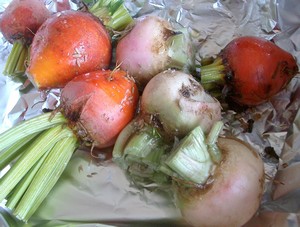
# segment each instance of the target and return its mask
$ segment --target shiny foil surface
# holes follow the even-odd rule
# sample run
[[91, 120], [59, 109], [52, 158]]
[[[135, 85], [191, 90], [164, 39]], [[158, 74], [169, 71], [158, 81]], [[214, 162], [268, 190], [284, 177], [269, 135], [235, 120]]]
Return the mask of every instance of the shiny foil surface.
[[[25, 226], [181, 226], [187, 226], [181, 217], [179, 210], [175, 207], [172, 195], [167, 193], [136, 188], [127, 178], [123, 171], [111, 161], [106, 152], [99, 151], [93, 159], [88, 151], [78, 149], [74, 155], [62, 177], [36, 213]], [[268, 102], [240, 113], [229, 110], [223, 113], [223, 119], [225, 123], [225, 134], [237, 137], [251, 144], [259, 153], [265, 162], [266, 188], [258, 214], [245, 226], [300, 226], [300, 110], [300, 75], [297, 75], [283, 91], [274, 97]], [[155, 14], [166, 18], [177, 28], [187, 28], [192, 36], [192, 42], [196, 47], [198, 60], [217, 55], [223, 47], [235, 37], [247, 35], [253, 35], [273, 39], [275, 43], [295, 56], [300, 68], [300, 7], [299, 0], [188, 0], [184, 1], [176, 0], [152, 0], [146, 1], [138, 0], [132, 1], [126, 0], [126, 6], [132, 15], [137, 16], [148, 14]], [[4, 65], [11, 47], [0, 34], [0, 133], [8, 129], [19, 122], [36, 116], [47, 110], [55, 109], [59, 104], [60, 89], [56, 89], [45, 92], [39, 92], [31, 86], [28, 80], [19, 81], [2, 75]], [[11, 217], [2, 203], [0, 210], [0, 226], [11, 226], [24, 225]], [[1, 13], [11, 0], [0, 0], [0, 11]], [[47, 5], [51, 8], [54, 2], [47, 0]], [[251, 131], [248, 127], [250, 120], [253, 124]], [[76, 8], [78, 3], [74, 1], [71, 6]]]

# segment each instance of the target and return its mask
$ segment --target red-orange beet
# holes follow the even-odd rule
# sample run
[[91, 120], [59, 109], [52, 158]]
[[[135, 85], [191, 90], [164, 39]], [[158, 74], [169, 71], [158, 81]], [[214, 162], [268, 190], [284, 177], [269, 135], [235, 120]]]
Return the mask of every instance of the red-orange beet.
[[78, 134], [83, 140], [92, 141], [94, 146], [101, 148], [113, 145], [120, 131], [131, 121], [135, 114], [138, 98], [138, 90], [133, 79], [129, 78], [126, 71], [116, 69], [112, 71], [108, 70], [100, 70], [78, 76], [67, 84], [62, 91], [62, 95], [61, 99], [62, 105], [62, 111], [72, 124], [76, 124], [76, 129], [78, 130]]
[[[249, 106], [257, 105], [267, 101], [285, 88], [290, 81], [298, 72], [298, 68], [296, 60], [291, 54], [277, 46], [272, 42], [262, 38], [245, 36], [237, 38], [230, 42], [221, 52], [219, 56], [224, 67], [221, 73], [227, 88], [227, 95], [230, 99], [239, 104]], [[205, 75], [205, 65], [202, 77], [204, 84], [207, 79]]]
[[262, 103], [272, 97], [284, 88], [287, 84], [298, 72], [298, 68], [294, 57], [289, 53], [280, 48], [270, 41], [261, 38], [249, 37], [241, 37], [243, 38], [236, 39], [227, 45], [221, 55], [225, 63], [230, 69], [232, 75], [228, 79], [228, 84], [232, 90], [231, 97], [239, 103], [250, 105], [254, 105]]
[[21, 39], [23, 43], [27, 44], [31, 43], [35, 33], [41, 25], [50, 15], [50, 11], [47, 9], [42, 0], [13, 0], [8, 6], [5, 10], [1, 16], [0, 21], [0, 30], [3, 35], [5, 39], [12, 43], [17, 40]]

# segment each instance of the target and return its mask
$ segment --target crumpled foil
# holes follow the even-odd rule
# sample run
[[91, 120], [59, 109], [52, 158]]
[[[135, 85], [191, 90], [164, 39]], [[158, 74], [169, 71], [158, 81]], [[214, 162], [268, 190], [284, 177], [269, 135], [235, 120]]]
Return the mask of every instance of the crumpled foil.
[[[122, 170], [113, 163], [107, 153], [101, 151], [92, 156], [86, 151], [79, 149], [74, 155], [62, 177], [39, 209], [26, 226], [59, 226], [63, 225], [82, 226], [187, 226], [173, 202], [172, 195], [162, 192], [138, 189], [127, 179]], [[225, 134], [235, 136], [249, 143], [257, 150], [264, 160], [266, 176], [265, 191], [258, 214], [245, 226], [299, 226], [300, 220], [300, 115], [300, 78], [298, 74], [291, 82], [286, 89], [266, 103], [239, 113], [232, 111], [227, 111], [222, 114], [225, 124]], [[133, 16], [140, 16], [146, 14], [156, 14], [168, 19], [177, 28], [185, 27], [189, 29], [196, 50], [198, 60], [207, 57], [216, 56], [223, 47], [236, 36], [253, 35], [275, 40], [276, 44], [293, 54], [300, 67], [300, 5], [298, 0], [187, 0], [137, 0], [133, 1], [125, 0], [126, 5]], [[29, 83], [13, 80], [0, 74], [0, 133], [6, 130], [19, 122], [40, 114], [45, 110], [55, 109], [59, 104], [59, 89], [45, 92], [37, 92]], [[12, 217], [2, 204], [0, 210], [0, 226], [12, 226], [25, 225]], [[0, 65], [1, 73], [11, 47], [0, 34]], [[0, 7], [1, 13], [11, 0], [1, 0]], [[53, 2], [48, 0], [47, 4], [51, 7]], [[73, 7], [79, 1], [72, 1]]]

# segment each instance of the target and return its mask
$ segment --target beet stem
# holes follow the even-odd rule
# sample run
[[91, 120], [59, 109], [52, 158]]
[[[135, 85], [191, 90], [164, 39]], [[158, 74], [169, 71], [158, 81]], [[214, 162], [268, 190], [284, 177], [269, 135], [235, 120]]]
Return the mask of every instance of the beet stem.
[[151, 129], [150, 128], [146, 128], [142, 131], [138, 133], [137, 133], [131, 137], [126, 146], [124, 150], [124, 155], [128, 157], [125, 158], [135, 160], [139, 160], [146, 157], [150, 153], [156, 150], [154, 149], [157, 148], [159, 141], [160, 138], [154, 134], [153, 134]]
[[120, 31], [124, 30], [127, 26], [133, 22], [133, 18], [132, 17], [129, 13], [125, 6], [122, 4], [114, 14], [112, 14], [111, 19], [107, 25], [109, 27], [116, 31]]
[[226, 81], [225, 80], [225, 70], [226, 70], [221, 58], [219, 57], [217, 57], [211, 64], [200, 66], [200, 78], [202, 86], [203, 86], [207, 91], [214, 90], [219, 87], [225, 85]]
[[130, 178], [133, 179], [134, 183], [138, 185], [143, 185], [143, 183], [148, 182], [156, 183], [161, 186], [169, 181], [169, 176], [167, 175], [159, 169], [163, 160], [167, 150], [169, 150], [168, 146], [162, 141], [162, 138], [156, 130], [152, 127], [148, 125], [144, 125], [144, 127], [138, 130], [134, 127], [135, 121], [133, 121], [125, 127], [118, 138], [114, 147], [113, 154], [113, 158], [114, 162], [118, 164], [122, 169], [127, 170]]
[[12, 145], [12, 146], [5, 150], [1, 152], [0, 153], [0, 170], [1, 170], [7, 166], [12, 161], [16, 158], [22, 153], [23, 153], [25, 146], [27, 146], [38, 133], [33, 133], [35, 134], [31, 134], [19, 140]]
[[26, 70], [26, 67], [27, 61], [29, 58], [29, 48], [27, 46], [23, 46], [22, 50], [20, 54], [20, 56], [16, 65], [15, 69], [13, 73], [14, 76], [20, 76], [24, 74]]
[[46, 113], [38, 116], [34, 118], [24, 121], [12, 128], [11, 128], [0, 135], [0, 152], [2, 153], [4, 149], [6, 149], [14, 144], [18, 141], [25, 137], [29, 136], [28, 135], [43, 131], [47, 129], [55, 126], [61, 124], [67, 123], [67, 121], [64, 116], [60, 113], [56, 113], [54, 116], [52, 113]]
[[192, 48], [189, 47], [190, 43], [190, 39], [189, 41], [188, 38], [187, 31], [183, 30], [179, 33], [174, 33], [176, 34], [169, 37], [168, 41], [169, 45], [168, 43], [169, 48], [168, 51], [168, 55], [170, 58], [170, 63], [169, 67], [171, 68], [182, 69], [183, 71], [187, 71], [187, 72], [193, 69], [194, 69], [194, 60], [193, 56]]
[[14, 76], [23, 75], [26, 69], [26, 67], [25, 67], [28, 56], [28, 47], [25, 45], [20, 41], [15, 41], [14, 43], [11, 51], [6, 62], [5, 68], [4, 69], [3, 74], [7, 76]]
[[17, 187], [15, 187], [10, 195], [8, 196], [6, 206], [8, 208], [11, 210], [13, 210], [17, 207], [16, 206], [21, 200], [25, 192], [34, 178], [34, 177], [46, 158], [48, 153], [45, 153], [39, 160], [22, 179], [18, 184]]
[[135, 124], [135, 120], [133, 120], [123, 128], [123, 129], [118, 136], [118, 137], [113, 148], [112, 154], [113, 158], [113, 161], [119, 165], [122, 169], [126, 169], [128, 167], [127, 163], [123, 161], [124, 157], [124, 150], [129, 139], [135, 132], [136, 130]]
[[60, 140], [53, 146], [36, 174], [15, 210], [14, 213], [20, 220], [26, 221], [32, 216], [49, 193], [56, 183], [65, 169], [78, 145], [77, 144], [77, 139], [70, 129], [64, 128], [63, 131], [69, 131], [66, 133], [72, 133], [72, 135], [66, 137]]
[[169, 167], [179, 175], [180, 175], [182, 179], [186, 181], [191, 182], [198, 184], [204, 184], [207, 180], [210, 175], [212, 169], [213, 163], [210, 156], [208, 149], [205, 142], [205, 136], [203, 131], [199, 125], [189, 133], [186, 137], [182, 139], [178, 146], [177, 146], [172, 150], [170, 155], [165, 162]]
[[221, 121], [219, 121], [215, 123], [209, 133], [206, 139], [206, 143], [208, 147], [208, 150], [212, 159], [215, 164], [219, 164], [221, 162], [222, 158], [222, 154], [217, 144], [217, 139], [223, 128], [224, 123]]
[[63, 129], [61, 125], [49, 129], [44, 132], [35, 140], [31, 144], [24, 152], [20, 158], [14, 163], [12, 167], [0, 180], [0, 201], [3, 201], [9, 194], [13, 189], [26, 174], [30, 169], [49, 149], [51, 149], [56, 142], [65, 137], [69, 137], [73, 135], [73, 133], [71, 130], [67, 131]]
[[207, 137], [200, 126], [195, 128], [177, 144], [168, 144], [155, 128], [149, 125], [145, 124], [137, 129], [135, 126], [136, 121], [133, 120], [120, 134], [115, 144], [113, 152], [113, 161], [121, 168], [127, 171], [128, 174], [135, 184], [142, 185], [146, 182], [150, 182], [154, 183], [161, 188], [171, 183], [171, 178], [180, 179], [183, 181], [194, 184], [205, 184], [210, 175], [213, 174], [213, 166], [218, 165], [222, 159], [222, 154], [218, 147], [217, 142], [219, 135], [223, 128], [223, 122], [219, 121], [214, 124]]
[[124, 5], [124, 1], [122, 0], [99, 0], [93, 5], [89, 8], [89, 12], [96, 16], [97, 17], [102, 21], [105, 26], [115, 31], [121, 31], [127, 27], [133, 20], [132, 16], [130, 14], [127, 9]]

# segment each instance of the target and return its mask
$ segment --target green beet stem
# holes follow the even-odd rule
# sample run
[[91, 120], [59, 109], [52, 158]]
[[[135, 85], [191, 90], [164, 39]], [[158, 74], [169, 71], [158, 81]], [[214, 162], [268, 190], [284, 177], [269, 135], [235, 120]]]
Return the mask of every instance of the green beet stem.
[[3, 74], [8, 76], [12, 76], [20, 74], [23, 74], [25, 71], [25, 63], [27, 59], [28, 47], [25, 45], [20, 41], [19, 41], [14, 42], [14, 43], [11, 51], [6, 62]]
[[95, 4], [91, 6], [89, 10], [92, 14], [101, 19], [104, 25], [109, 28], [115, 31], [121, 31], [127, 27], [133, 20], [132, 16], [130, 14], [127, 9], [124, 5], [124, 1], [122, 0], [100, 0], [95, 3]]
[[11, 194], [9, 196], [7, 200], [6, 207], [12, 210], [14, 210], [16, 206], [19, 202], [30, 184], [34, 177], [37, 172], [43, 163], [49, 152], [49, 151], [45, 153], [38, 161], [30, 170], [22, 179], [19, 183], [13, 190]]
[[[27, 221], [33, 214], [38, 208], [43, 201], [52, 189], [58, 180], [65, 169], [78, 145], [77, 143], [77, 139], [74, 135], [70, 136], [64, 138], [57, 142], [51, 149], [45, 160], [39, 169], [17, 207], [14, 212], [14, 213], [20, 220]], [[65, 128], [66, 134], [70, 134], [70, 130], [67, 128]]]
[[116, 31], [121, 31], [125, 29], [129, 24], [133, 22], [133, 18], [132, 17], [129, 13], [125, 6], [123, 4], [112, 14], [111, 19], [108, 23], [107, 26], [111, 28]]
[[53, 147], [55, 143], [63, 138], [73, 136], [73, 132], [70, 130], [65, 130], [68, 128], [61, 125], [57, 126], [49, 129], [44, 132], [37, 138], [34, 141], [26, 150], [19, 159], [15, 162], [11, 168], [0, 180], [0, 201], [3, 201], [27, 173], [35, 164], [47, 151]]
[[207, 148], [203, 131], [200, 126], [198, 126], [182, 140], [178, 146], [173, 149], [170, 156], [166, 159], [165, 163], [174, 171], [181, 176], [183, 180], [193, 182], [197, 184], [201, 184], [205, 183], [209, 176], [213, 165], [213, 162], [207, 149]]
[[217, 142], [219, 135], [221, 132], [223, 128], [224, 123], [221, 121], [219, 121], [215, 123], [209, 133], [206, 139], [206, 141], [210, 155], [213, 161], [217, 164], [218, 164], [221, 162], [222, 158], [222, 154], [217, 144]]
[[14, 70], [13, 75], [16, 76], [20, 76], [24, 74], [26, 70], [26, 61], [28, 60], [29, 56], [28, 57], [29, 53], [29, 50], [28, 49], [30, 48], [24, 47], [21, 52], [17, 63]]
[[54, 116], [52, 113], [45, 113], [31, 119], [24, 121], [12, 128], [11, 128], [0, 135], [0, 151], [6, 149], [14, 144], [18, 141], [25, 137], [29, 136], [28, 135], [43, 131], [46, 129], [53, 127], [57, 125], [66, 123], [67, 121], [65, 117], [60, 113], [56, 113]]
[[25, 146], [29, 146], [28, 145], [31, 141], [38, 133], [34, 133], [27, 136], [14, 143], [11, 147], [0, 152], [0, 171], [5, 167], [12, 161], [16, 158], [25, 150]]
[[212, 90], [216, 90], [216, 89], [220, 90], [220, 86], [224, 86], [226, 82], [225, 79], [226, 73], [226, 69], [221, 58], [217, 57], [211, 64], [200, 66], [200, 77], [201, 83], [204, 88], [209, 91]]
[[190, 43], [190, 39], [189, 41], [187, 34], [186, 35], [187, 31], [183, 30], [183, 31], [172, 36], [168, 39], [168, 44], [169, 48], [168, 51], [168, 55], [170, 58], [170, 63], [169, 67], [174, 68], [181, 69], [185, 71], [191, 70], [194, 69], [194, 60], [192, 56], [193, 56], [193, 50], [189, 47]]

